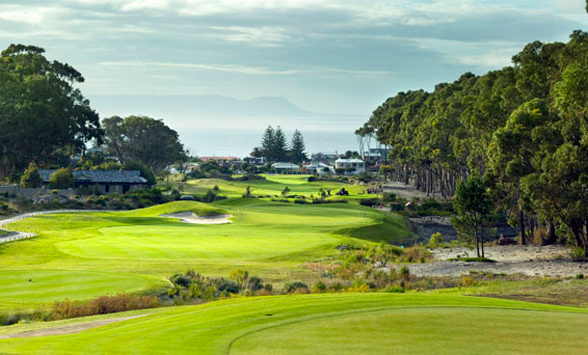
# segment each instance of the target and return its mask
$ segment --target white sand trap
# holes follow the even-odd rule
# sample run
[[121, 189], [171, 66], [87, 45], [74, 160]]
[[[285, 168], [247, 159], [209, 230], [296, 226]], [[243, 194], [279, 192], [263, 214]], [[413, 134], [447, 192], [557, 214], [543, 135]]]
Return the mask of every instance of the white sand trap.
[[182, 220], [180, 221], [186, 223], [201, 224], [222, 224], [233, 223], [228, 219], [233, 216], [229, 214], [223, 214], [211, 216], [199, 216], [192, 212], [177, 212], [179, 213], [164, 214], [159, 217], [176, 218]]

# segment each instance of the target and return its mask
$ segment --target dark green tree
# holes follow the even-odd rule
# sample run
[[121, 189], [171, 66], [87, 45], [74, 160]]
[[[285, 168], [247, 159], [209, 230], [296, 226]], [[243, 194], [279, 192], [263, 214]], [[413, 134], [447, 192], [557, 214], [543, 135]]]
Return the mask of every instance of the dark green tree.
[[43, 181], [36, 164], [34, 161], [30, 162], [28, 167], [21, 178], [20, 183], [20, 187], [27, 188], [37, 188], [41, 186]]
[[67, 168], [60, 168], [55, 171], [49, 178], [49, 188], [54, 189], [68, 189], [74, 187], [74, 179], [73, 174], [71, 169]]
[[488, 193], [483, 179], [477, 172], [468, 177], [466, 181], [458, 183], [455, 195], [453, 201], [453, 205], [457, 215], [452, 217], [451, 221], [462, 237], [469, 238], [473, 237], [475, 241], [478, 257], [484, 257], [484, 241], [485, 239], [484, 232], [492, 220], [494, 216], [492, 212], [492, 202]]
[[273, 161], [283, 161], [287, 160], [288, 154], [288, 148], [285, 135], [279, 125], [275, 131], [274, 137], [274, 141], [272, 151]]
[[292, 137], [290, 155], [292, 162], [297, 164], [301, 163], [306, 160], [309, 160], [305, 152], [305, 146], [302, 134], [296, 129]]
[[[274, 153], [275, 137], [275, 132], [271, 125], [266, 128], [264, 132], [261, 143], [261, 147], [260, 151], [263, 157], [269, 162], [273, 162], [275, 157]], [[255, 148], [254, 151], [255, 153]]]
[[85, 148], [85, 143], [93, 139], [100, 141], [103, 133], [100, 127], [99, 116], [91, 107], [80, 91], [74, 85], [85, 82], [83, 76], [71, 66], [57, 61], [50, 61], [45, 57], [43, 48], [12, 43], [0, 56], [0, 179], [22, 171], [30, 161], [34, 160], [40, 165], [52, 165], [54, 154], [57, 150], [67, 151], [69, 155], [82, 152]]
[[105, 132], [105, 141], [108, 152], [116, 157], [125, 165], [129, 162], [140, 162], [157, 174], [163, 172], [166, 166], [175, 163], [181, 162], [187, 159], [187, 155], [176, 131], [167, 126], [162, 120], [155, 119], [145, 116], [130, 116], [123, 119], [118, 116], [114, 116], [103, 120], [103, 124]]

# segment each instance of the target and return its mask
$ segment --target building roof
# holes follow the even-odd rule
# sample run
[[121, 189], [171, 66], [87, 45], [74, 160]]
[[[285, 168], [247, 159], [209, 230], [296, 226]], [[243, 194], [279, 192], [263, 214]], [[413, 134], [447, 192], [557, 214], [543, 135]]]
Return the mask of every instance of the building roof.
[[[145, 184], [148, 182], [145, 178], [141, 177], [139, 170], [74, 170], [73, 173], [74, 181], [79, 183], [83, 182], [88, 183], [109, 183], [132, 184]], [[49, 182], [50, 176], [57, 170], [38, 170], [45, 184]]]
[[300, 168], [300, 166], [296, 164], [287, 162], [279, 162], [272, 165], [273, 168], [284, 169], [289, 169]]
[[239, 160], [239, 158], [238, 157], [226, 156], [203, 156], [198, 158], [204, 162], [211, 160], [217, 161], [228, 161]]
[[336, 160], [336, 163], [364, 163], [364, 161], [360, 159], [344, 159], [340, 158]]

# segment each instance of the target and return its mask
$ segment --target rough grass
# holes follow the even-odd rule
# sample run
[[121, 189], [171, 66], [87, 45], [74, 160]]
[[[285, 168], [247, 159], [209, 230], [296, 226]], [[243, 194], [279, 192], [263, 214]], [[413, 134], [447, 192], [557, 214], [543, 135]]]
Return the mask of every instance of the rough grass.
[[[407, 233], [400, 225], [392, 224], [395, 219], [382, 219], [382, 212], [355, 205], [341, 204], [319, 205], [289, 205], [251, 199], [233, 199], [211, 205], [190, 201], [177, 202], [135, 211], [42, 215], [20, 221], [8, 227], [12, 229], [40, 233], [38, 237], [0, 245], [0, 311], [36, 308], [59, 299], [87, 299], [102, 295], [145, 290], [166, 285], [165, 277], [191, 268], [201, 273], [212, 276], [227, 276], [234, 268], [242, 268], [262, 277], [265, 281], [281, 283], [289, 279], [299, 279], [311, 283], [318, 279], [317, 275], [302, 266], [305, 262], [336, 254], [335, 245], [348, 242], [363, 243], [393, 239], [395, 230], [400, 237]], [[231, 213], [235, 223], [223, 225], [201, 225], [181, 223], [172, 219], [156, 217], [160, 214], [191, 210], [200, 215], [212, 213]], [[362, 235], [350, 236], [341, 235], [338, 231], [347, 228], [357, 229], [366, 226], [388, 222], [392, 225], [382, 233], [370, 236], [369, 240], [361, 240]]]
[[[197, 306], [178, 307], [119, 314], [119, 316], [142, 313], [146, 316], [104, 326], [75, 334], [45, 337], [0, 340], [0, 352], [26, 354], [48, 353], [59, 354], [91, 353], [98, 354], [160, 353], [187, 354], [220, 354], [224, 353], [245, 354], [261, 353], [282, 354], [364, 353], [377, 354], [400, 353], [562, 353], [570, 354], [583, 353], [588, 343], [583, 333], [588, 317], [586, 310], [495, 299], [434, 294], [324, 294], [249, 298], [220, 301]], [[63, 326], [63, 322], [41, 324], [19, 325], [0, 330], [0, 334], [14, 333], [25, 330]], [[65, 324], [78, 324], [84, 321], [79, 319]], [[92, 317], [92, 321], [108, 317]]]

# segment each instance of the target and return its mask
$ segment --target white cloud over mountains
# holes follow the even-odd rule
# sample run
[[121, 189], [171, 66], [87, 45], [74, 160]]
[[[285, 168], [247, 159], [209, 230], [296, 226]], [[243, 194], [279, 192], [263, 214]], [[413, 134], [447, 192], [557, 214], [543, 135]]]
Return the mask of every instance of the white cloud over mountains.
[[70, 63], [83, 72], [87, 80], [83, 90], [93, 95], [117, 93], [220, 94], [246, 98], [265, 95], [284, 96], [312, 111], [368, 112], [382, 100], [400, 90], [428, 88], [441, 81], [452, 81], [465, 71], [480, 73], [510, 64], [510, 57], [532, 40], [564, 41], [574, 28], [588, 29], [588, 16], [583, 9], [583, 0], [506, 0], [496, 1], [474, 0], [362, 0], [215, 0], [55, 0], [51, 2], [28, 0], [15, 1], [5, 0], [0, 5], [0, 46], [5, 47], [10, 43], [27, 43], [46, 47], [49, 57]]

